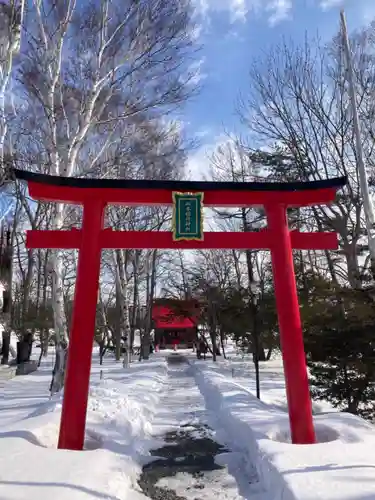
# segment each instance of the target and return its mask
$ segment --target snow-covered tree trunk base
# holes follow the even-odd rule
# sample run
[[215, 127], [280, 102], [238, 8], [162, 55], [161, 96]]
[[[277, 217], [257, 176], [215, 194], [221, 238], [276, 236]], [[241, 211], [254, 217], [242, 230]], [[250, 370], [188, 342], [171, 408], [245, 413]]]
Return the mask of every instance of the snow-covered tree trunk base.
[[130, 326], [127, 330], [126, 337], [127, 335], [126, 350], [126, 354], [125, 352], [123, 363], [123, 367], [126, 368], [130, 366], [132, 359], [132, 348], [131, 335]]
[[54, 271], [52, 277], [52, 295], [53, 299], [52, 303], [54, 315], [55, 346], [56, 352], [55, 366], [53, 372], [53, 376], [51, 384], [51, 393], [53, 394], [61, 390], [64, 384], [66, 355], [68, 346], [67, 328], [64, 307], [63, 289], [61, 263], [61, 256], [59, 256], [54, 263]]
[[9, 363], [10, 351], [10, 344], [11, 334], [9, 330], [3, 330], [2, 336], [1, 357], [1, 365], [5, 365]]
[[41, 342], [41, 354], [43, 357], [47, 357], [48, 356], [49, 348], [49, 331], [47, 330], [44, 334], [42, 339]]
[[12, 345], [10, 343], [9, 348], [10, 355], [11, 355], [13, 359], [15, 359], [17, 355], [16, 351]]
[[149, 335], [147, 334], [145, 334], [142, 340], [141, 349], [141, 353], [142, 359], [147, 360], [148, 360], [150, 356], [151, 340]]
[[61, 391], [64, 385], [65, 373], [67, 354], [67, 347], [58, 343], [56, 346], [56, 350], [55, 363], [53, 371], [53, 375], [50, 387], [50, 391], [51, 395]]

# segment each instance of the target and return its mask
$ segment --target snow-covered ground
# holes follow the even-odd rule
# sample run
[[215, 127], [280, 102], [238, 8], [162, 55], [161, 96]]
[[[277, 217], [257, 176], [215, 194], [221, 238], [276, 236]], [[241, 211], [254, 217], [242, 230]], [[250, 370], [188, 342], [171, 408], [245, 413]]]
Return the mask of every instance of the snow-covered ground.
[[251, 361], [235, 356], [234, 349], [229, 349], [230, 361], [197, 361], [192, 353], [188, 354], [189, 365], [168, 366], [165, 352], [154, 354], [148, 362], [135, 362], [127, 370], [108, 357], [104, 360], [102, 380], [97, 354], [94, 353], [88, 416], [86, 452], [56, 451], [61, 406], [59, 400], [50, 400], [48, 392], [53, 359], [46, 359], [38, 372], [6, 382], [1, 390], [0, 405], [0, 500], [39, 500], [43, 498], [82, 500], [86, 499], [139, 500], [146, 498], [139, 488], [138, 481], [143, 465], [151, 460], [150, 450], [161, 446], [165, 433], [182, 429], [209, 428], [209, 436], [226, 447], [228, 452], [217, 454], [216, 461], [224, 468], [204, 473], [200, 478], [182, 472], [161, 480], [156, 485], [174, 490], [180, 498], [207, 500], [219, 499], [228, 500], [375, 500], [375, 458], [372, 451], [375, 446], [375, 430], [372, 425], [354, 416], [337, 413], [327, 404], [314, 404], [316, 431], [322, 443], [308, 446], [290, 445], [281, 361], [277, 359], [261, 364], [261, 402], [256, 399], [253, 367]]
[[52, 497], [56, 500], [97, 498], [110, 500], [143, 499], [136, 484], [142, 466], [134, 457], [143, 455], [152, 442], [150, 438], [152, 430], [151, 422], [159, 401], [167, 374], [167, 366], [164, 357], [155, 358], [147, 363], [133, 363], [130, 369], [124, 370], [121, 363], [117, 364], [106, 358], [101, 381], [98, 360], [94, 355], [87, 423], [86, 444], [87, 452], [56, 451], [61, 405], [59, 400], [50, 400], [48, 391], [51, 376], [52, 360], [47, 360], [38, 372], [24, 377], [17, 377], [4, 385], [0, 402], [0, 500], [39, 500]]
[[261, 402], [255, 396], [255, 383], [252, 363], [235, 356], [231, 351], [232, 360], [215, 363], [200, 361], [194, 362], [198, 384], [201, 391], [206, 395], [207, 405], [219, 415], [222, 424], [229, 434], [232, 442], [248, 450], [255, 460], [260, 482], [270, 499], [295, 500], [375, 500], [375, 427], [361, 418], [348, 414], [336, 412], [328, 403], [314, 403], [314, 422], [319, 444], [311, 445], [291, 445], [286, 403], [285, 385], [283, 376], [281, 359], [277, 359], [261, 364]]

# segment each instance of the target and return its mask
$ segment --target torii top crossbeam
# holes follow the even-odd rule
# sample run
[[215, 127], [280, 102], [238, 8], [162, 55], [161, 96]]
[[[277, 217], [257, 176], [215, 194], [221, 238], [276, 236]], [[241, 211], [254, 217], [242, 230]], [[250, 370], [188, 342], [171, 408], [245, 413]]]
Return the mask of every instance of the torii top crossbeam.
[[206, 206], [229, 207], [258, 206], [277, 203], [292, 207], [297, 207], [329, 203], [333, 201], [337, 190], [346, 184], [346, 177], [306, 182], [281, 183], [277, 182], [222, 182], [200, 181], [129, 180], [121, 179], [94, 179], [53, 176], [15, 169], [15, 177], [28, 182], [30, 197], [42, 201], [61, 201], [65, 203], [81, 204], [85, 201], [94, 198], [101, 199], [108, 204], [120, 204], [137, 206], [146, 205], [172, 205], [171, 191], [194, 192], [201, 191], [205, 193], [204, 203]]

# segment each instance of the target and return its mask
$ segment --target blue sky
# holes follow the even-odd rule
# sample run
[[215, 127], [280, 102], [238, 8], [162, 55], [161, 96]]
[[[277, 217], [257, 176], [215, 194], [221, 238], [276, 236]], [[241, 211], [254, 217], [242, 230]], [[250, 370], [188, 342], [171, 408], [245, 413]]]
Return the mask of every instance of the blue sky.
[[234, 111], [235, 101], [240, 92], [246, 90], [248, 66], [250, 62], [284, 37], [289, 37], [296, 41], [303, 40], [306, 31], [313, 36], [319, 31], [320, 38], [329, 40], [339, 28], [339, 10], [344, 7], [349, 31], [356, 29], [375, 18], [375, 0], [195, 0], [202, 28], [198, 37], [203, 44], [200, 67], [202, 92], [184, 108], [183, 121], [189, 137], [197, 136], [201, 146], [191, 154], [189, 165], [192, 179], [207, 171], [207, 154], [222, 137], [224, 129], [231, 132], [240, 131], [238, 120]]

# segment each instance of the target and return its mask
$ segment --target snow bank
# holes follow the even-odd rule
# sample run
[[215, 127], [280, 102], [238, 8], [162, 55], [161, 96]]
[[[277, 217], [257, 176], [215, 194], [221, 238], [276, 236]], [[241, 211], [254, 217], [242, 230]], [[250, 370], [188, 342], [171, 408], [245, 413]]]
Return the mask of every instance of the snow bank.
[[[280, 353], [275, 353], [272, 360], [265, 362], [260, 362], [260, 380], [262, 401], [279, 407], [282, 411], [287, 411], [286, 392], [282, 358]], [[220, 359], [217, 363], [217, 367], [222, 373], [226, 373], [255, 394], [256, 390], [255, 381], [255, 372], [252, 354], [237, 354], [234, 350], [232, 346], [230, 346], [228, 359]], [[337, 412], [337, 409], [333, 408], [328, 401], [313, 401], [313, 413], [316, 414], [323, 412]]]
[[287, 413], [277, 406], [260, 401], [247, 389], [228, 377], [228, 374], [220, 373], [220, 368], [203, 362], [194, 362], [196, 379], [210, 409], [215, 411], [234, 444], [250, 454], [249, 464], [255, 462], [260, 483], [262, 487], [272, 500], [374, 500], [375, 472], [375, 427], [356, 416], [340, 413], [328, 413], [315, 416], [314, 420], [317, 435], [320, 443], [313, 445], [291, 445]]
[[[121, 364], [113, 364], [104, 368], [104, 379], [99, 381], [99, 370], [95, 368], [92, 375], [87, 420], [85, 452], [75, 452], [56, 449], [61, 410], [61, 403], [58, 399], [49, 401], [34, 388], [39, 376], [18, 378], [7, 383], [8, 406], [3, 400], [0, 404], [0, 499], [9, 500], [52, 498], [56, 500], [79, 500], [100, 498], [109, 500], [144, 499], [136, 483], [140, 468], [138, 457], [146, 455], [152, 443], [150, 436], [153, 418], [167, 374], [167, 365], [164, 359], [156, 357], [147, 362], [135, 363], [125, 371]], [[8, 418], [6, 426], [2, 425], [2, 410], [10, 406], [16, 410], [17, 404], [21, 411], [23, 401], [35, 397], [39, 404], [28, 407], [28, 413], [10, 423]]]

